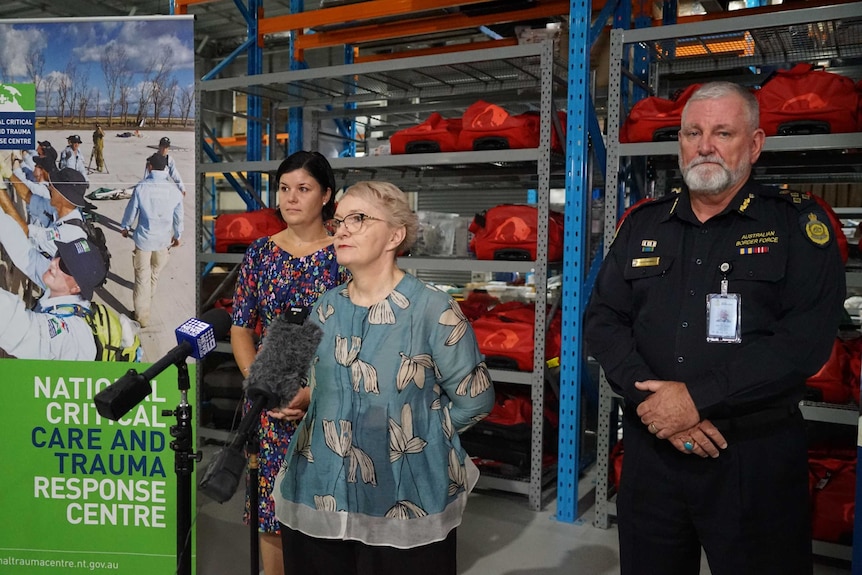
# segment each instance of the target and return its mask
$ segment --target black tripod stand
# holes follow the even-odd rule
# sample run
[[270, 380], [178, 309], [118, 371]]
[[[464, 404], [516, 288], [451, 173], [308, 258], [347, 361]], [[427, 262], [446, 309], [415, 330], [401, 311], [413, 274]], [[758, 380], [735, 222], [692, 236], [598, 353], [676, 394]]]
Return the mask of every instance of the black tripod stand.
[[259, 517], [259, 441], [258, 434], [259, 426], [254, 426], [247, 434], [248, 476], [249, 492], [249, 517], [250, 575], [259, 575], [259, 531], [258, 527]]
[[[258, 527], [259, 515], [259, 452], [260, 440], [258, 435], [260, 427], [259, 422], [260, 414], [267, 404], [267, 398], [258, 395], [244, 416], [232, 440], [217, 452], [204, 473], [199, 486], [204, 493], [221, 504], [232, 498], [236, 492], [238, 484], [247, 471], [249, 515], [250, 569], [252, 575], [259, 575], [259, 531]], [[244, 454], [242, 448], [245, 444]]]
[[188, 392], [190, 384], [187, 364], [183, 361], [177, 363], [179, 391], [181, 395], [180, 402], [175, 410], [162, 410], [162, 416], [175, 415], [177, 423], [170, 428], [170, 435], [175, 438], [169, 445], [175, 453], [175, 470], [177, 482], [177, 524], [176, 528], [177, 540], [177, 575], [191, 575], [191, 549], [192, 487], [191, 478], [194, 462], [201, 462], [201, 452], [195, 452], [192, 447], [192, 408], [188, 401]]

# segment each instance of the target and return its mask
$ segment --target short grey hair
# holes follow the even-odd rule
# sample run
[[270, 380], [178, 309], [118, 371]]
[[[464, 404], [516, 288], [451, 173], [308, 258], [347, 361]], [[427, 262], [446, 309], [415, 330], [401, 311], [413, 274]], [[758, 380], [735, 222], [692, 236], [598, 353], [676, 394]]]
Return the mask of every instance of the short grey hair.
[[717, 99], [729, 96], [737, 96], [742, 99], [747, 115], [748, 124], [752, 131], [759, 129], [759, 105], [757, 100], [752, 92], [746, 88], [736, 83], [723, 81], [705, 83], [694, 92], [686, 103], [681, 116], [685, 117], [688, 107], [691, 102], [706, 100]]
[[378, 181], [360, 181], [350, 186], [345, 192], [343, 197], [349, 195], [382, 207], [387, 213], [386, 218], [389, 223], [396, 227], [404, 226], [406, 234], [396, 252], [398, 254], [406, 253], [416, 241], [418, 232], [418, 217], [410, 208], [406, 195], [400, 188], [388, 182]]

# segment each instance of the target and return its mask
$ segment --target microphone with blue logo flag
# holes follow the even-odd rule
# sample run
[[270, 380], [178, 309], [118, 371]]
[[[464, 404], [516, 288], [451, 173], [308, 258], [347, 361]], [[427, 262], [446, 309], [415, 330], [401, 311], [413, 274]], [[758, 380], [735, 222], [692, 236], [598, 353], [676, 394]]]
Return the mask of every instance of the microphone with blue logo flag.
[[230, 315], [222, 309], [215, 308], [204, 313], [200, 319], [194, 318], [188, 320], [176, 329], [175, 333], [178, 345], [140, 374], [132, 368], [112, 384], [97, 394], [94, 400], [98, 412], [101, 416], [114, 421], [118, 420], [147, 397], [152, 391], [151, 380], [170, 366], [184, 362], [190, 356], [200, 360], [215, 348], [217, 340], [224, 338], [230, 330], [231, 322]]

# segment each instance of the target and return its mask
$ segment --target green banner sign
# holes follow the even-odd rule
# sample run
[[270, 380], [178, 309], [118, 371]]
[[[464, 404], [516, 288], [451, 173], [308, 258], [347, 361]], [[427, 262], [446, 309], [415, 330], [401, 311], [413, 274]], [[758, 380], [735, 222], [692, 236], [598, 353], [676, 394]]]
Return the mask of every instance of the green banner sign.
[[[0, 461], [4, 461], [3, 485], [0, 491], [0, 574], [16, 574], [98, 572], [122, 575], [147, 575], [176, 572], [176, 540], [177, 486], [170, 428], [177, 423], [174, 413], [180, 400], [175, 366], [166, 370], [152, 381], [153, 392], [117, 422], [100, 417], [94, 403], [94, 396], [126, 372], [131, 364], [51, 361], [0, 360], [5, 398], [0, 404], [0, 417], [5, 429], [0, 445]], [[194, 382], [194, 365], [190, 365], [190, 379]], [[134, 364], [141, 373], [148, 365]]]

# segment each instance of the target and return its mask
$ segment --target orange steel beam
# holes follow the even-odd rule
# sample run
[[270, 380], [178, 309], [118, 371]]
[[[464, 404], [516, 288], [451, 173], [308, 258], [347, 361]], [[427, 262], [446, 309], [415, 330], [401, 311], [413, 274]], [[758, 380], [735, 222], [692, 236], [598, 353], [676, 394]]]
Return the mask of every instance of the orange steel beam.
[[175, 0], [175, 9], [178, 14], [188, 14], [188, 6], [196, 4], [211, 2], [216, 0]]
[[[219, 137], [216, 139], [219, 144], [225, 147], [234, 147], [245, 146], [247, 143], [247, 138], [244, 134], [239, 136], [229, 136]], [[278, 133], [275, 138], [278, 143], [283, 143], [287, 141], [289, 137], [287, 133]], [[261, 140], [264, 146], [269, 144], [269, 138], [267, 134], [264, 134]], [[203, 139], [209, 144], [213, 143], [213, 139], [208, 137]]]
[[415, 12], [487, 2], [489, 0], [370, 0], [355, 4], [312, 10], [299, 13], [260, 19], [259, 25], [259, 34], [267, 34], [313, 27], [329, 24], [338, 24], [384, 17], [408, 15]]
[[405, 57], [422, 56], [482, 49], [518, 45], [518, 40], [514, 38], [506, 38], [508, 39], [482, 41], [480, 42], [464, 43], [425, 49], [406, 50], [402, 52], [376, 54], [365, 56], [359, 55], [354, 57], [354, 62], [359, 63], [395, 59]]
[[568, 14], [570, 6], [569, 0], [551, 0], [529, 8], [500, 13], [471, 16], [464, 14], [454, 14], [442, 17], [433, 17], [374, 25], [355, 27], [348, 29], [304, 35], [296, 38], [295, 45], [298, 51], [344, 44], [357, 44], [371, 41], [420, 35], [444, 31], [463, 29]]

